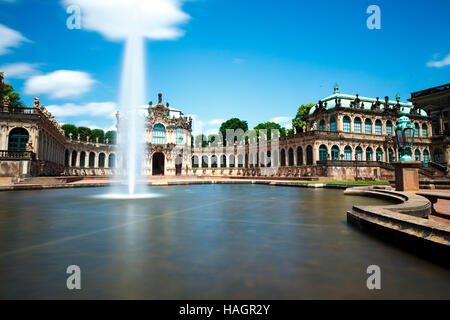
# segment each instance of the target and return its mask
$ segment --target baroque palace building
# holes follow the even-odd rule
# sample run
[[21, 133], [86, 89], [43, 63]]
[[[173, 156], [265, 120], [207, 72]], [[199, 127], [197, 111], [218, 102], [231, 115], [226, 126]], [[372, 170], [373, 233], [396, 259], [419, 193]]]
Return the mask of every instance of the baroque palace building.
[[[143, 166], [145, 175], [159, 175], [261, 177], [275, 177], [298, 178], [318, 177], [324, 179], [392, 179], [395, 173], [392, 163], [397, 160], [394, 126], [402, 110], [410, 117], [415, 129], [413, 157], [424, 164], [420, 174], [422, 178], [445, 176], [449, 166], [448, 133], [448, 110], [449, 92], [448, 85], [443, 89], [430, 89], [421, 94], [413, 93], [409, 103], [402, 103], [398, 94], [394, 102], [387, 97], [382, 100], [351, 95], [341, 94], [336, 86], [332, 95], [321, 100], [311, 109], [307, 118], [307, 126], [291, 135], [280, 137], [274, 131], [271, 140], [267, 141], [255, 135], [254, 131], [231, 136], [230, 144], [217, 143], [201, 148], [191, 147], [192, 120], [180, 111], [162, 103], [162, 95], [158, 94], [158, 103], [154, 105], [150, 102], [145, 123], [145, 138], [147, 152]], [[93, 141], [88, 136], [85, 142], [74, 136], [65, 137], [64, 132], [56, 120], [36, 98], [32, 108], [10, 108], [8, 97], [3, 97], [0, 110], [0, 176], [18, 178], [37, 176], [106, 176], [121, 172], [124, 162], [115, 145]], [[117, 136], [117, 144], [121, 144], [120, 129]], [[0, 73], [0, 87], [4, 75]], [[117, 115], [118, 124], [121, 118]]]

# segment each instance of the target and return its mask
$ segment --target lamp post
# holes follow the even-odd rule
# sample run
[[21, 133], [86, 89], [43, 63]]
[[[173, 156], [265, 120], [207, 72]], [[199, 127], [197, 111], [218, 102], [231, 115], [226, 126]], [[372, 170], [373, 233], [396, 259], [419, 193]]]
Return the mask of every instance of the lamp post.
[[419, 161], [414, 161], [412, 157], [412, 152], [414, 140], [414, 133], [415, 129], [410, 120], [406, 115], [405, 111], [402, 111], [394, 130], [396, 135], [396, 140], [399, 156], [399, 162], [394, 163], [395, 169], [395, 182], [397, 191], [419, 191], [419, 177], [418, 170], [421, 164]]

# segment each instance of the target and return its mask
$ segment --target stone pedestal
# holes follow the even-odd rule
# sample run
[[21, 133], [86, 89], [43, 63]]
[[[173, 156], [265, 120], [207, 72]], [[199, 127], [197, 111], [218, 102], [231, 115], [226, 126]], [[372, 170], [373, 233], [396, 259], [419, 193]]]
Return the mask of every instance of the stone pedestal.
[[404, 161], [402, 162], [394, 162], [395, 172], [395, 179], [396, 191], [419, 191], [419, 168], [423, 164], [419, 161]]

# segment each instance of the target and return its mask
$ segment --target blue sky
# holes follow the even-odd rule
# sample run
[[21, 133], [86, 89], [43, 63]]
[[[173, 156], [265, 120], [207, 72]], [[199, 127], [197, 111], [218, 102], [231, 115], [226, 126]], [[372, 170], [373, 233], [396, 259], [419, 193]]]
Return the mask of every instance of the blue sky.
[[[398, 91], [405, 102], [412, 92], [450, 82], [450, 1], [373, 1], [227, 0], [199, 0], [183, 2], [176, 0], [162, 0], [170, 3], [186, 16], [168, 24], [179, 32], [178, 36], [157, 40], [150, 37], [147, 41], [147, 100], [156, 102], [158, 91], [174, 107], [194, 117], [195, 132], [210, 133], [217, 129], [222, 120], [237, 117], [248, 121], [251, 127], [261, 122], [276, 120], [283, 124], [295, 115], [297, 107], [304, 103], [313, 103], [331, 94], [335, 83], [339, 84], [341, 92], [371, 97], [395, 96]], [[84, 28], [82, 11], [81, 30], [69, 30], [66, 26], [68, 1], [0, 0], [0, 70], [10, 70], [7, 80], [21, 93], [26, 104], [31, 105], [34, 97], [39, 94], [42, 104], [50, 106], [60, 122], [109, 129], [114, 125], [113, 110], [119, 98], [119, 89], [124, 41], [106, 37], [104, 32]], [[371, 5], [379, 5], [381, 12], [381, 30], [368, 30], [366, 9]], [[167, 13], [167, 21], [171, 21], [173, 13]], [[98, 20], [106, 19], [100, 11]]]

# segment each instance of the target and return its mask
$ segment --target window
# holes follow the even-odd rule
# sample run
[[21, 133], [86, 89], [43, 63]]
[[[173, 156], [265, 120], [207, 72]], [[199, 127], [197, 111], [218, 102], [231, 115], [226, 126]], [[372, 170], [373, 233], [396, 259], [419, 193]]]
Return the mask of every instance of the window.
[[110, 154], [108, 160], [108, 167], [111, 168], [115, 168], [115, 154]]
[[319, 148], [319, 159], [320, 161], [324, 161], [327, 160], [327, 147], [325, 145], [321, 145]]
[[197, 156], [193, 156], [192, 159], [192, 168], [197, 168], [199, 167], [199, 163], [198, 158]]
[[381, 148], [377, 148], [376, 153], [376, 161], [381, 161], [379, 162], [383, 161], [383, 152]]
[[23, 128], [15, 128], [10, 132], [9, 136], [8, 149], [10, 151], [25, 151], [26, 149], [26, 145], [28, 142], [29, 138], [29, 134], [27, 130]]
[[366, 150], [366, 161], [373, 161], [373, 151], [369, 146]]
[[85, 166], [85, 162], [86, 154], [83, 150], [80, 154], [80, 167], [84, 168]]
[[375, 125], [375, 135], [381, 135], [382, 133], [382, 122], [380, 120], [376, 120]]
[[285, 150], [283, 148], [281, 151], [281, 166], [285, 166], [286, 164]]
[[319, 124], [319, 130], [321, 131], [325, 131], [326, 129], [326, 125], [324, 120], [321, 120]]
[[229, 166], [230, 168], [234, 168], [235, 166], [235, 159], [234, 155], [230, 155], [229, 160]]
[[357, 147], [355, 151], [357, 156], [357, 160], [360, 161], [362, 161], [362, 152], [363, 154], [361, 147]]
[[418, 150], [416, 150], [414, 154], [415, 154], [415, 161], [420, 161], [420, 151]]
[[306, 150], [306, 159], [307, 165], [313, 165], [313, 153], [312, 146], [308, 146]]
[[77, 152], [75, 150], [72, 152], [72, 156], [71, 167], [75, 167], [76, 165], [77, 156]]
[[370, 119], [366, 119], [365, 122], [365, 134], [372, 134], [372, 121]]
[[353, 160], [352, 159], [352, 151], [351, 147], [347, 146], [346, 146], [344, 150], [344, 160], [349, 161]]
[[427, 130], [428, 130], [427, 126], [428, 125], [424, 124], [422, 126], [422, 136], [423, 138], [427, 138], [428, 136]]
[[181, 127], [177, 127], [176, 130], [176, 144], [183, 144], [184, 140], [184, 129]]
[[208, 168], [209, 162], [208, 157], [206, 156], [202, 156], [202, 168]]
[[420, 129], [418, 124], [416, 123], [415, 122], [414, 129], [414, 137], [417, 138], [419, 137], [419, 133]]
[[301, 147], [298, 147], [297, 150], [297, 166], [299, 166], [303, 165], [303, 151]]
[[95, 155], [92, 151], [89, 155], [89, 168], [94, 168], [95, 164]]
[[331, 160], [339, 160], [339, 155], [340, 151], [338, 147], [337, 146], [333, 146], [331, 150]]
[[388, 135], [392, 135], [393, 129], [392, 123], [391, 121], [387, 121], [386, 126], [386, 134]]
[[243, 167], [243, 155], [241, 154], [239, 155], [238, 156], [238, 167], [241, 168]]
[[388, 153], [388, 162], [391, 163], [394, 161], [394, 154], [391, 148], [390, 150], [389, 148]]
[[98, 163], [99, 168], [104, 168], [105, 166], [105, 155], [104, 153], [100, 153], [99, 156], [99, 165]]
[[155, 124], [153, 128], [153, 140], [152, 140], [154, 144], [164, 144], [165, 142], [165, 127], [161, 124]]
[[226, 155], [222, 155], [221, 158], [221, 168], [226, 168]]
[[290, 148], [288, 152], [288, 162], [289, 166], [294, 166], [294, 152], [292, 148]]
[[354, 121], [354, 132], [357, 133], [361, 133], [361, 119], [359, 118], [355, 118]]
[[351, 129], [350, 121], [351, 123], [351, 121], [349, 117], [347, 116], [346, 115], [343, 119], [343, 131], [349, 133], [350, 133]]
[[332, 118], [331, 116], [330, 123], [330, 131], [335, 132], [337, 131], [336, 120], [337, 119], [333, 116]]
[[213, 155], [211, 158], [211, 167], [213, 168], [217, 168], [218, 166], [217, 160], [217, 156]]
[[425, 167], [428, 167], [429, 159], [429, 152], [426, 150], [424, 150], [423, 155], [423, 162]]

